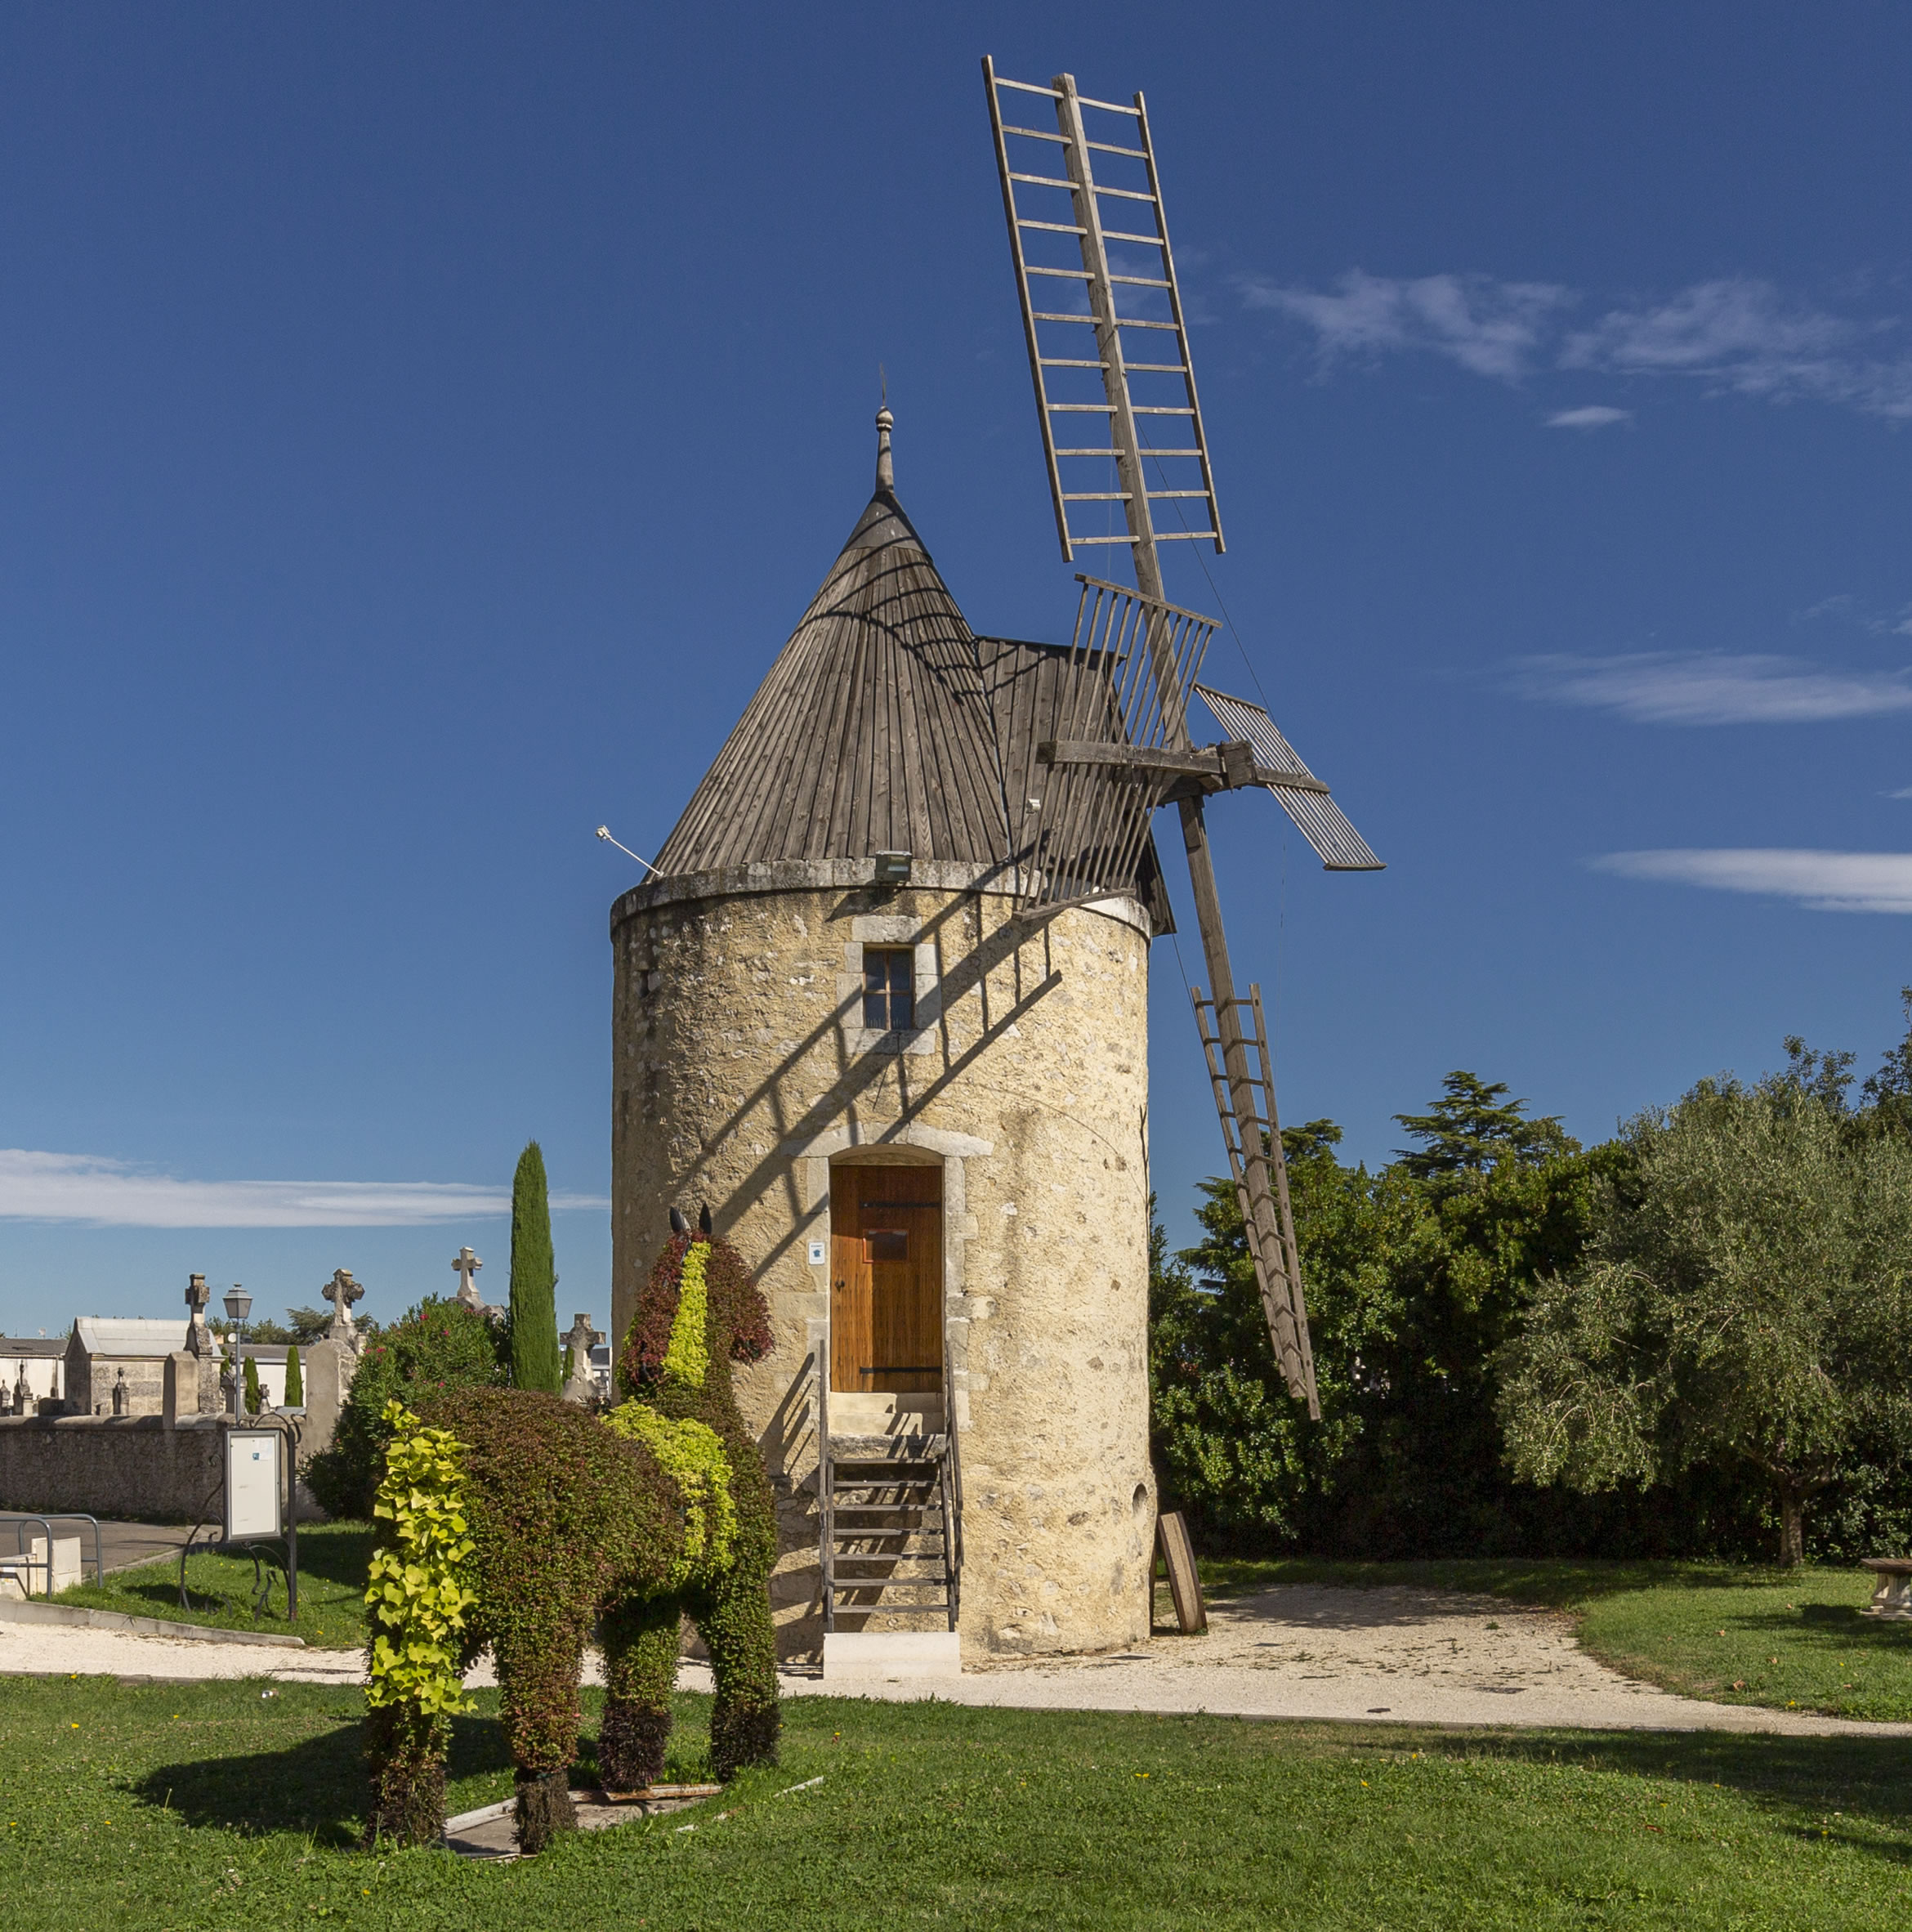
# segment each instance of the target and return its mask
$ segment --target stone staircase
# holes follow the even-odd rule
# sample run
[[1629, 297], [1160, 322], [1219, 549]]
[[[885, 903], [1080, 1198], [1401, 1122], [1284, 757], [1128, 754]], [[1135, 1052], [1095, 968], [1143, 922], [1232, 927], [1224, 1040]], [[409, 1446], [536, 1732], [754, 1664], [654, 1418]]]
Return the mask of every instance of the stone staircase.
[[820, 1468], [822, 1606], [824, 1632], [957, 1630], [959, 1605], [961, 1545], [953, 1449], [942, 1423], [940, 1398], [894, 1398], [884, 1413], [864, 1415], [858, 1405], [882, 1405], [887, 1398], [838, 1397]]

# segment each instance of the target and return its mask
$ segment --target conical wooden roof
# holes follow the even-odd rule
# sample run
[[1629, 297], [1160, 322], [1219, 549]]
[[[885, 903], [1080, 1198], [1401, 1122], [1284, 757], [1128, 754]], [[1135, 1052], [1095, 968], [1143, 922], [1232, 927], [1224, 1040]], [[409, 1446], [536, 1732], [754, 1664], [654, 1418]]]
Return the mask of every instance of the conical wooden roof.
[[[896, 495], [889, 470], [887, 423], [883, 420], [878, 487], [819, 591], [689, 803], [656, 861], [666, 879], [773, 861], [861, 860], [882, 851], [1001, 868], [1005, 879], [1016, 861], [1012, 828], [1022, 821], [1025, 795], [1038, 780], [1035, 744], [1054, 736], [1072, 673], [1065, 648], [975, 636]], [[1107, 883], [1148, 904], [1163, 930], [1170, 924], [1152, 848], [1146, 847], [1137, 876]]]
[[666, 876], [761, 861], [862, 857], [887, 849], [922, 858], [983, 861], [1006, 857], [1007, 825], [1000, 771], [975, 637], [892, 491], [879, 486], [815, 597], [689, 804], [657, 861]]

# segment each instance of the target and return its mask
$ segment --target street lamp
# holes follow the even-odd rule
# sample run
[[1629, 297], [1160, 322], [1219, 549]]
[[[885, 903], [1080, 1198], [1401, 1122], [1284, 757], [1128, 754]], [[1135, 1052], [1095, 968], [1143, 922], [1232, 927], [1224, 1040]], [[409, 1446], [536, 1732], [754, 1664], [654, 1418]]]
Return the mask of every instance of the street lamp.
[[237, 1330], [234, 1363], [235, 1386], [233, 1413], [236, 1417], [243, 1415], [243, 1330], [253, 1299], [237, 1283], [233, 1287], [223, 1298], [223, 1304], [228, 1318], [235, 1324]]

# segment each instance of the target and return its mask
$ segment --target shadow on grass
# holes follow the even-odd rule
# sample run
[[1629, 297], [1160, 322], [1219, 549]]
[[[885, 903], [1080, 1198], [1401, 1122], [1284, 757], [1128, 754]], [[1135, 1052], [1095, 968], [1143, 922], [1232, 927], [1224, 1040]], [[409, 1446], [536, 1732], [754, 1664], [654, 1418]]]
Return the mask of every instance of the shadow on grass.
[[[328, 1848], [356, 1846], [363, 1828], [369, 1782], [360, 1723], [351, 1720], [318, 1732], [280, 1750], [157, 1764], [130, 1788], [141, 1802], [171, 1809], [194, 1827], [226, 1830], [249, 1836], [297, 1831]], [[495, 1715], [486, 1712], [455, 1717], [447, 1771], [447, 1786], [513, 1769], [504, 1728]], [[665, 1779], [693, 1782], [708, 1775], [708, 1697], [676, 1697], [674, 1725]], [[585, 1725], [571, 1779], [574, 1787], [596, 1783], [596, 1729], [601, 1707], [602, 1693], [587, 1688], [580, 1693]]]
[[[317, 1733], [281, 1750], [156, 1765], [132, 1788], [141, 1802], [171, 1809], [194, 1828], [216, 1828], [250, 1836], [296, 1831], [333, 1848], [356, 1845], [362, 1830], [369, 1785], [361, 1726], [355, 1721]], [[503, 1726], [494, 1717], [471, 1716], [455, 1718], [447, 1778], [451, 1782], [512, 1768]]]
[[1739, 1618], [1743, 1628], [1783, 1633], [1797, 1639], [1802, 1632], [1847, 1645], [1861, 1645], [1881, 1653], [1912, 1661], [1912, 1623], [1874, 1617], [1850, 1605], [1802, 1604], [1796, 1612]]
[[[179, 1599], [179, 1563], [176, 1554], [141, 1569], [115, 1573], [100, 1585], [88, 1584], [63, 1593], [61, 1602], [171, 1619], [223, 1618], [230, 1627], [269, 1627], [284, 1622], [283, 1579], [274, 1580], [271, 1608], [263, 1616], [254, 1616], [255, 1570], [252, 1557], [198, 1555], [188, 1560], [190, 1602], [183, 1612]], [[363, 1591], [369, 1571], [373, 1531], [367, 1524], [344, 1523], [310, 1526], [299, 1534], [298, 1556], [302, 1590], [312, 1592], [302, 1604], [301, 1627], [312, 1621], [312, 1612], [328, 1613], [335, 1622], [350, 1608], [356, 1621], [356, 1599]]]
[[1563, 1559], [1454, 1559], [1374, 1562], [1304, 1557], [1265, 1559], [1204, 1556], [1199, 1564], [1205, 1593], [1221, 1602], [1277, 1586], [1305, 1585], [1371, 1590], [1402, 1588], [1490, 1595], [1506, 1602], [1556, 1608], [1574, 1608], [1614, 1594], [1652, 1590], [1704, 1592], [1774, 1587], [1806, 1594], [1833, 1579], [1850, 1588], [1855, 1572], [1843, 1566], [1794, 1568], [1695, 1562]]

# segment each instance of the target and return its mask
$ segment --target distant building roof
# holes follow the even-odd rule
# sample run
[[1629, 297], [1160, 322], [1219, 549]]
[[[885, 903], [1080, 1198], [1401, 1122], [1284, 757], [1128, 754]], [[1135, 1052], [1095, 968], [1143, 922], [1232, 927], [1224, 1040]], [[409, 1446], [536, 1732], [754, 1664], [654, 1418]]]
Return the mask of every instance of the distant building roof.
[[82, 1349], [95, 1357], [160, 1357], [185, 1348], [189, 1324], [184, 1320], [142, 1318], [110, 1318], [81, 1317], [75, 1321], [74, 1331]]
[[68, 1344], [66, 1336], [56, 1337], [15, 1337], [0, 1336], [0, 1357], [16, 1360], [63, 1357]]

